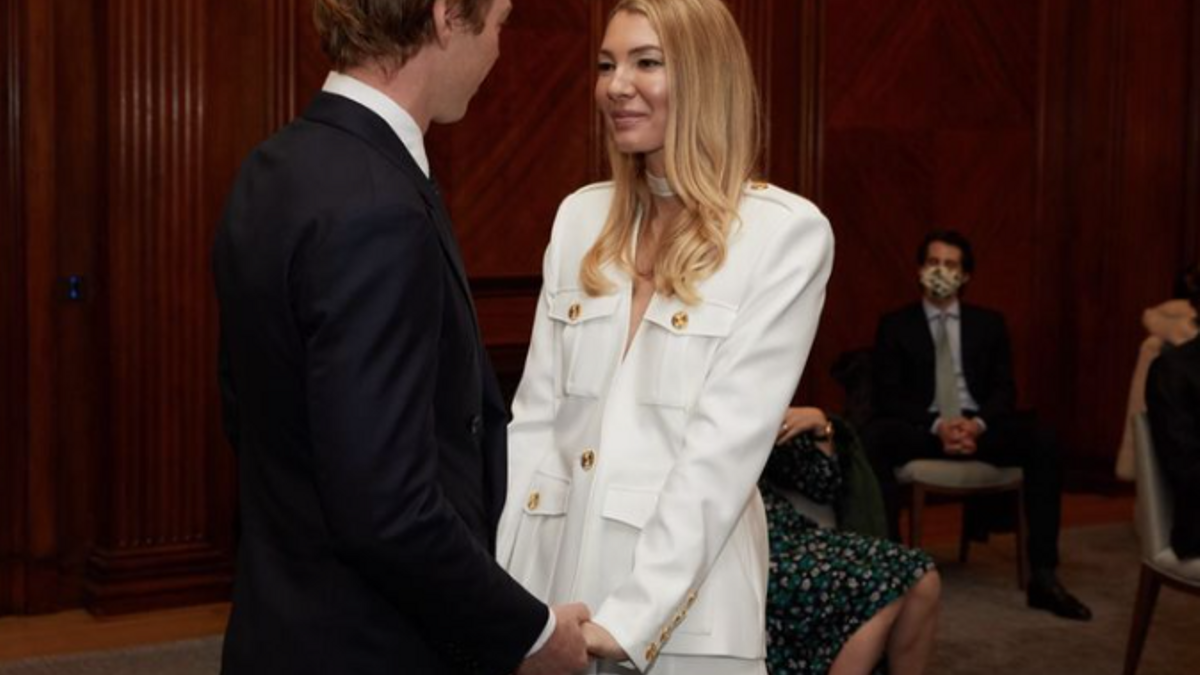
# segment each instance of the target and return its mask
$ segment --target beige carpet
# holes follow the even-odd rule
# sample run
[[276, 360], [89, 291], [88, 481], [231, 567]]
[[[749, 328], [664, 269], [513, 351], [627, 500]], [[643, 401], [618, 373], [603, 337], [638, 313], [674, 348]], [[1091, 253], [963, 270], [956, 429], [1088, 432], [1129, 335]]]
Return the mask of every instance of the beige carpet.
[[[970, 562], [958, 565], [956, 548], [934, 549], [944, 580], [943, 611], [932, 675], [1018, 674], [1023, 675], [1121, 675], [1138, 577], [1137, 541], [1131, 525], [1121, 524], [1067, 530], [1062, 535], [1060, 577], [1069, 589], [1093, 609], [1094, 619], [1087, 623], [1067, 621], [1026, 607], [1024, 594], [1017, 590], [1012, 536], [997, 536], [989, 544], [972, 546]], [[1200, 675], [1200, 598], [1166, 588], [1162, 589], [1138, 675]]]
[[[931, 675], [1117, 675], [1121, 673], [1138, 571], [1136, 540], [1128, 524], [1066, 530], [1062, 540], [1063, 562], [1060, 574], [1070, 589], [1093, 608], [1096, 618], [1090, 623], [1070, 622], [1024, 607], [1024, 596], [1016, 588], [1011, 536], [995, 537], [992, 543], [973, 547], [971, 561], [966, 565], [956, 564], [956, 551], [948, 547], [934, 549], [945, 580], [943, 616]], [[130, 650], [0, 663], [0, 675], [217, 675], [219, 664], [220, 640], [212, 638]], [[1200, 675], [1200, 598], [1164, 589], [1152, 624], [1139, 675]]]

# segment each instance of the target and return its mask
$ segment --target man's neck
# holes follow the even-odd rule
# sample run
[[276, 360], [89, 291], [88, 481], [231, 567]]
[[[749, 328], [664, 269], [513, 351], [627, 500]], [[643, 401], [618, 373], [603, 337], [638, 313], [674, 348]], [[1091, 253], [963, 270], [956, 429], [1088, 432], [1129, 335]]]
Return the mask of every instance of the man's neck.
[[422, 49], [400, 68], [391, 71], [378, 62], [371, 62], [346, 69], [344, 74], [354, 78], [375, 89], [387, 96], [407, 112], [419, 126], [423, 134], [427, 132], [432, 118], [428, 97], [428, 84], [431, 80], [429, 62]]

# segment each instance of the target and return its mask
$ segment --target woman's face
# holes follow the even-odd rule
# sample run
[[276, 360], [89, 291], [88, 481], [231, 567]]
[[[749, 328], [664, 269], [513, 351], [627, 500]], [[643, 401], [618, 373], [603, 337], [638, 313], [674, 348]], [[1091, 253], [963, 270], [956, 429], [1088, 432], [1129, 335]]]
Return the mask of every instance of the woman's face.
[[669, 94], [664, 55], [658, 36], [644, 15], [628, 12], [620, 12], [614, 15], [607, 28], [599, 56], [599, 74], [595, 93], [596, 99], [617, 148], [624, 153], [646, 153], [649, 170], [658, 175], [664, 175], [663, 156], [668, 117]]

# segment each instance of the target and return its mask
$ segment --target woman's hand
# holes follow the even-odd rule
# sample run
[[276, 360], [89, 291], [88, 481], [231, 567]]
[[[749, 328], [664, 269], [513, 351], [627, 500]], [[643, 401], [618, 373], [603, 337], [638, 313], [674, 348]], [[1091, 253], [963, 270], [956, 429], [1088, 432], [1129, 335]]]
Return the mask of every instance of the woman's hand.
[[623, 661], [628, 659], [628, 655], [607, 630], [599, 625], [589, 621], [581, 625], [588, 653], [593, 657], [616, 661]]
[[[822, 433], [827, 427], [829, 420], [821, 409], [814, 407], [791, 407], [786, 412], [776, 438], [776, 445], [781, 445], [791, 440], [802, 433], [811, 432]], [[819, 441], [816, 446], [826, 454], [831, 454], [832, 450], [828, 441]]]

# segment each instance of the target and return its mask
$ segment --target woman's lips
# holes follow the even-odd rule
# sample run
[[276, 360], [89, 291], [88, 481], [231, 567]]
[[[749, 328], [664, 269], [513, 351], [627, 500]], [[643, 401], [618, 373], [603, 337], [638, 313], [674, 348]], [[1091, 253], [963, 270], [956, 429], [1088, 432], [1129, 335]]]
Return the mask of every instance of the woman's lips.
[[619, 130], [630, 129], [646, 119], [648, 115], [641, 113], [623, 111], [621, 112], [614, 112], [610, 115], [615, 128]]

